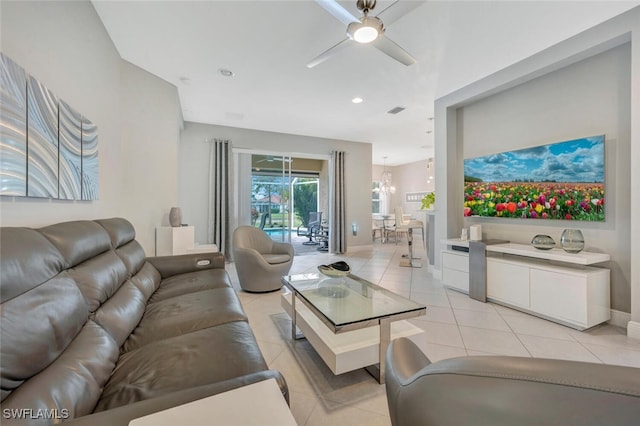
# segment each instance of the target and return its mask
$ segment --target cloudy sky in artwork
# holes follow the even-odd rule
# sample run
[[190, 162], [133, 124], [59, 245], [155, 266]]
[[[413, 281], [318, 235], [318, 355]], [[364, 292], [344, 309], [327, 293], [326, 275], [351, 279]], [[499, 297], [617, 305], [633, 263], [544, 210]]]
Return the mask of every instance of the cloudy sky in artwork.
[[604, 135], [600, 135], [513, 151], [500, 153], [464, 160], [464, 175], [479, 178], [485, 182], [502, 182], [525, 181], [543, 182], [547, 181], [564, 182], [592, 182], [603, 183], [605, 170], [604, 161]]

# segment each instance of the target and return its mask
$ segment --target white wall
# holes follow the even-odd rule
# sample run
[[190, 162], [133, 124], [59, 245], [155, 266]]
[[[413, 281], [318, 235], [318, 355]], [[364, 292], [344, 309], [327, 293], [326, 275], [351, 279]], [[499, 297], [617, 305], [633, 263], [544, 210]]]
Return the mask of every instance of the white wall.
[[464, 158], [472, 158], [489, 154], [597, 135], [605, 134], [605, 177], [606, 223], [483, 218], [467, 218], [464, 227], [474, 223], [482, 223], [483, 231], [493, 238], [506, 239], [514, 242], [528, 244], [535, 234], [548, 234], [558, 242], [564, 228], [580, 228], [585, 237], [587, 251], [603, 252], [611, 255], [612, 260], [605, 265], [611, 270], [611, 307], [618, 310], [630, 313], [630, 179], [630, 44], [619, 47], [501, 93], [458, 109], [459, 137], [464, 145]]
[[[620, 129], [605, 120], [598, 125], [607, 127], [606, 132], [616, 134], [616, 142], [610, 144], [615, 148], [614, 161], [627, 162], [619, 156], [628, 153], [628, 170], [629, 194], [636, 194], [640, 189], [640, 8], [636, 7], [630, 11], [601, 24], [507, 68], [437, 100], [435, 106], [436, 114], [435, 125], [436, 190], [438, 194], [447, 194], [445, 202], [439, 203], [436, 213], [436, 247], [438, 251], [442, 248], [441, 239], [457, 236], [463, 223], [461, 214], [463, 181], [462, 161], [467, 141], [457, 135], [460, 130], [468, 137], [464, 124], [459, 122], [457, 111], [461, 108], [510, 89], [517, 90], [526, 83], [576, 63], [582, 60], [607, 51], [630, 41], [630, 87], [626, 93], [610, 92], [605, 99], [616, 109], [627, 95], [629, 107], [616, 112], [618, 125], [625, 125], [624, 114], [628, 115], [628, 130]], [[630, 297], [631, 319], [627, 331], [630, 336], [640, 338], [640, 264], [636, 261], [625, 267], [623, 259], [618, 252], [618, 258], [623, 262], [619, 274], [629, 277], [630, 294], [616, 282], [614, 308], [624, 309], [627, 304], [622, 298]], [[617, 237], [624, 227], [625, 202], [619, 198], [617, 187], [625, 177], [616, 177], [617, 172], [610, 167], [606, 174], [614, 173], [613, 178], [607, 181], [607, 191], [619, 200], [607, 203], [607, 214], [613, 211], [613, 219], [603, 226], [613, 226], [616, 230], [589, 228], [589, 237], [611, 239], [602, 243], [617, 250], [622, 250], [613, 239]], [[628, 243], [623, 239], [622, 245], [629, 245], [629, 259], [640, 259], [640, 222], [632, 216], [628, 229]], [[546, 117], [543, 124], [556, 129], [562, 128], [556, 117], [547, 117], [543, 109], [535, 112], [532, 119]], [[640, 198], [631, 196], [626, 214], [631, 215], [640, 208]], [[593, 115], [588, 107], [583, 106], [587, 118], [581, 121], [580, 129], [591, 135], [588, 121]], [[564, 133], [575, 131], [575, 121], [569, 121]], [[436, 269], [440, 269], [440, 259], [436, 256]], [[626, 138], [629, 142], [627, 147], [621, 146]], [[495, 237], [492, 230], [486, 237]], [[484, 139], [483, 144], [491, 143]], [[620, 167], [616, 162], [613, 167]], [[619, 89], [626, 87], [620, 84]]]
[[[155, 255], [155, 228], [160, 225], [169, 225], [168, 216], [171, 207], [177, 204], [178, 148], [179, 134], [182, 124], [179, 101], [176, 87], [125, 61], [121, 61], [121, 70], [122, 74], [120, 111], [122, 128], [121, 137], [125, 145], [121, 165], [123, 185], [118, 202], [122, 205], [121, 214], [132, 222], [136, 229], [138, 239], [148, 255]], [[112, 175], [111, 170], [105, 170], [108, 176]]]
[[[182, 209], [184, 222], [196, 227], [196, 242], [207, 243], [208, 173], [210, 143], [204, 141], [215, 138], [231, 140], [234, 148], [279, 152], [289, 154], [303, 153], [321, 155], [328, 155], [334, 150], [346, 151], [345, 177], [347, 188], [346, 213], [347, 237], [347, 249], [357, 246], [371, 244], [371, 144], [350, 142], [222, 126], [186, 122], [180, 138], [178, 176], [178, 204]], [[354, 221], [359, 227], [358, 235], [354, 237], [351, 233], [351, 225]]]
[[435, 190], [434, 181], [429, 182], [427, 178], [427, 170], [428, 160], [422, 160], [410, 163], [399, 166], [393, 167], [393, 176], [397, 189], [396, 194], [394, 194], [394, 200], [396, 204], [402, 206], [404, 212], [414, 214], [416, 210], [420, 210], [421, 202], [407, 202], [405, 194], [411, 192], [431, 192]]
[[2, 52], [8, 56], [58, 96], [97, 125], [99, 142], [100, 191], [98, 202], [77, 202], [7, 197], [0, 197], [2, 226], [40, 226], [66, 220], [106, 217], [116, 215], [123, 176], [117, 172], [122, 155], [121, 128], [119, 109], [120, 81], [120, 58], [90, 2], [24, 2], [2, 1], [0, 5], [0, 34]]
[[[405, 195], [409, 192], [431, 192], [435, 190], [435, 180], [428, 181], [427, 176], [427, 170], [428, 160], [422, 160], [397, 166], [393, 166], [372, 165], [372, 182], [379, 182], [384, 171], [390, 171], [392, 174], [392, 184], [396, 189], [395, 193], [389, 195], [388, 204], [388, 213], [393, 214], [395, 206], [401, 206], [406, 214], [412, 214], [421, 207], [421, 202], [407, 202]], [[381, 203], [385, 200], [383, 196]]]
[[177, 199], [176, 175], [178, 130], [181, 119], [176, 88], [124, 61], [120, 57], [90, 2], [86, 1], [67, 2], [63, 1], [25, 2], [1, 1], [0, 6], [2, 51], [61, 98], [98, 125], [100, 189], [99, 200], [91, 202], [75, 202], [13, 197], [0, 197], [1, 226], [27, 226], [38, 227], [62, 221], [120, 216], [131, 220], [137, 231], [137, 238], [150, 256], [154, 253], [155, 229]]

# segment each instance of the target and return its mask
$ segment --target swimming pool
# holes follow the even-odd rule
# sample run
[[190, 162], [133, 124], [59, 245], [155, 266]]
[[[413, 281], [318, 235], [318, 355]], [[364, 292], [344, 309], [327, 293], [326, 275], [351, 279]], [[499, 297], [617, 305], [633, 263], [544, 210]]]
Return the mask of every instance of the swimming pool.
[[287, 234], [288, 233], [292, 232], [292, 231], [286, 228], [285, 229], [281, 228], [270, 228], [262, 230], [272, 237], [282, 236]]

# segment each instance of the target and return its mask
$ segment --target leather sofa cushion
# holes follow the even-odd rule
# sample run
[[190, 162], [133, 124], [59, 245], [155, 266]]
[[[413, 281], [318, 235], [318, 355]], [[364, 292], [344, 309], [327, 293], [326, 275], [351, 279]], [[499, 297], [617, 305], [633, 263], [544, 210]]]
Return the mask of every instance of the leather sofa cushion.
[[227, 272], [221, 268], [186, 273], [170, 277], [162, 280], [158, 289], [151, 297], [149, 302], [152, 303], [185, 294], [206, 290], [218, 288], [231, 288], [231, 283]]
[[65, 261], [65, 268], [69, 268], [79, 264], [111, 248], [111, 241], [105, 229], [95, 222], [91, 221], [75, 221], [61, 223], [38, 229], [58, 250], [62, 254]]
[[291, 258], [288, 254], [262, 254], [263, 257], [267, 263], [272, 264], [279, 264], [289, 262]]
[[[2, 399], [28, 379], [42, 371], [61, 354], [79, 332], [87, 320], [88, 309], [82, 294], [65, 271], [54, 278], [18, 297], [3, 302], [0, 308], [0, 325], [1, 335], [0, 358], [2, 362], [1, 377]], [[3, 279], [2, 286], [6, 284]]]
[[248, 323], [243, 321], [237, 321], [154, 342], [122, 355], [105, 387], [95, 411], [100, 411], [190, 388], [226, 380], [267, 369], [266, 365]]
[[111, 240], [113, 248], [117, 248], [135, 239], [135, 229], [131, 223], [125, 219], [121, 218], [111, 218], [107, 219], [96, 220], [107, 232]]
[[138, 273], [145, 263], [146, 256], [142, 247], [135, 239], [135, 230], [132, 224], [128, 221], [122, 218], [111, 218], [109, 219], [96, 220], [106, 231], [111, 241], [112, 246], [125, 264], [127, 271], [129, 277]]
[[158, 288], [161, 282], [161, 278], [159, 272], [148, 262], [146, 262], [142, 268], [135, 276], [131, 277], [131, 282], [144, 294], [145, 300], [149, 300], [150, 298]]
[[142, 320], [124, 344], [123, 351], [127, 352], [138, 348], [151, 342], [234, 321], [246, 321], [246, 317], [241, 304], [234, 290], [230, 288], [215, 289], [192, 293], [167, 299], [147, 305]]
[[4, 302], [27, 292], [53, 277], [63, 269], [64, 260], [58, 250], [44, 237], [35, 230], [27, 228], [2, 228], [0, 235], [0, 245], [2, 252], [0, 258], [0, 270], [2, 274], [2, 282], [0, 288], [0, 300]]
[[146, 261], [146, 256], [142, 247], [138, 242], [134, 240], [122, 246], [118, 247], [115, 251], [125, 264], [128, 275], [132, 276], [139, 272], [145, 263]]
[[126, 279], [126, 270], [123, 263], [113, 250], [109, 250], [94, 257], [80, 264], [69, 270], [69, 274], [76, 282], [84, 296], [91, 312], [95, 312], [104, 302], [114, 295]]
[[[91, 413], [101, 394], [102, 389], [115, 365], [118, 355], [118, 348], [113, 340], [103, 328], [89, 320], [77, 336], [57, 358], [41, 372], [23, 383], [20, 388], [11, 393], [2, 403], [2, 409], [30, 409], [34, 410], [57, 409], [60, 414], [63, 409], [68, 410], [69, 417], [78, 417]], [[31, 335], [34, 346], [41, 347], [37, 343], [37, 338]], [[3, 375], [5, 363], [3, 358]], [[3, 340], [3, 349], [6, 344]], [[25, 359], [24, 364], [30, 361]], [[37, 424], [48, 423], [44, 421]], [[8, 419], [3, 419], [3, 424]]]
[[131, 281], [127, 281], [124, 285], [95, 312], [94, 320], [104, 328], [112, 336], [119, 347], [123, 345], [131, 333], [139, 323], [144, 313], [146, 302], [144, 295]]

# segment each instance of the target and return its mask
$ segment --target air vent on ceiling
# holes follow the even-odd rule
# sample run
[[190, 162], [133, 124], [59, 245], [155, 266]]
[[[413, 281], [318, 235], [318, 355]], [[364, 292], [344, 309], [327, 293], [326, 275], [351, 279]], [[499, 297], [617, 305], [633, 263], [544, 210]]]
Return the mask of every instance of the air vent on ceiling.
[[405, 110], [405, 107], [398, 106], [394, 108], [386, 112], [389, 114], [397, 114]]

